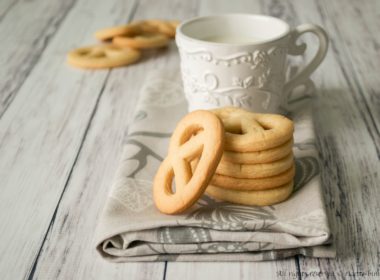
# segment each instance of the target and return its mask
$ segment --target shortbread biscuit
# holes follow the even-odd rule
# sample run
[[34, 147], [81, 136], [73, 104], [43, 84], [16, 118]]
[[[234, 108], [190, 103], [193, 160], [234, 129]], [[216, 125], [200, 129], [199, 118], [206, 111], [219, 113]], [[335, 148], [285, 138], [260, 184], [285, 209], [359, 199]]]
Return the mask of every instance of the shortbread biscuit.
[[241, 164], [233, 163], [225, 161], [220, 161], [220, 162], [216, 170], [217, 174], [228, 176], [236, 178], [252, 178], [250, 179], [270, 177], [277, 175], [289, 169], [294, 163], [293, 153], [291, 153], [284, 158], [270, 163], [256, 164]]
[[[169, 151], [167, 156], [160, 165], [153, 182], [153, 196], [156, 207], [162, 212], [168, 214], [173, 214], [182, 212], [193, 205], [204, 192], [213, 175], [222, 155], [224, 140], [224, 128], [219, 118], [210, 112], [202, 110], [198, 110], [191, 113], [184, 117], [178, 124], [170, 140]], [[198, 160], [198, 166], [192, 172], [190, 161]], [[173, 177], [174, 177], [176, 190], [173, 193], [172, 186]]]
[[295, 174], [295, 165], [293, 164], [291, 168], [277, 175], [270, 177], [252, 179], [242, 178], [236, 178], [222, 175], [218, 174], [214, 174], [212, 179], [211, 184], [215, 186], [227, 189], [235, 190], [239, 190], [243, 191], [244, 190], [248, 191], [257, 190], [263, 190], [275, 188], [285, 184], [293, 179]]
[[252, 206], [266, 206], [276, 204], [285, 200], [291, 195], [293, 188], [293, 181], [290, 182], [279, 187], [267, 190], [251, 191], [242, 191], [232, 190], [221, 188], [211, 185], [207, 186], [206, 193], [209, 195], [217, 199], [229, 202]]
[[156, 33], [146, 33], [142, 32], [138, 34], [133, 36], [118, 36], [114, 37], [112, 41], [116, 46], [123, 47], [128, 47], [138, 49], [145, 49], [158, 48], [167, 46], [170, 40], [168, 37], [162, 34]]
[[134, 23], [123, 25], [112, 27], [106, 28], [99, 30], [95, 33], [95, 37], [99, 40], [104, 41], [110, 40], [115, 37], [118, 36], [132, 36], [137, 33], [141, 30], [139, 21], [138, 23]]
[[67, 59], [68, 63], [73, 66], [81, 68], [95, 69], [102, 68], [111, 68], [115, 67], [124, 66], [136, 62], [140, 58], [141, 54], [138, 50], [127, 48], [121, 48], [116, 46], [110, 45], [101, 45], [97, 46], [92, 46], [84, 47], [73, 50], [68, 54]]
[[280, 115], [268, 114], [260, 114], [252, 113], [237, 107], [226, 107], [224, 108], [212, 110], [222, 121], [225, 127], [226, 132], [225, 141], [225, 150], [237, 152], [252, 152], [270, 149], [281, 145], [290, 140], [292, 137], [294, 129], [293, 122], [285, 117]]
[[285, 157], [287, 155], [292, 151], [293, 139], [290, 139], [285, 143], [277, 147], [272, 148], [267, 150], [252, 152], [242, 152], [224, 151], [222, 158], [223, 161], [244, 164], [248, 164], [267, 163], [275, 161]]

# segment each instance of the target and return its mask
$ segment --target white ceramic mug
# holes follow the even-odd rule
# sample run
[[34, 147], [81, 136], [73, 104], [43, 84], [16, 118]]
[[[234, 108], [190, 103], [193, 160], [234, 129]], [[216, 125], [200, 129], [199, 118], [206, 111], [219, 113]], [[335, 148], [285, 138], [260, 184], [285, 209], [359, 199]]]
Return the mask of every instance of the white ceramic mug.
[[[326, 33], [321, 27], [311, 24], [303, 24], [292, 30], [287, 23], [277, 18], [262, 15], [240, 14], [227, 14], [214, 16], [198, 17], [184, 22], [177, 28], [176, 42], [180, 52], [182, 76], [185, 94], [189, 104], [189, 112], [198, 109], [208, 109], [227, 106], [238, 106], [257, 112], [279, 112], [281, 107], [287, 107], [290, 92], [297, 86], [310, 82], [309, 77], [322, 61], [326, 54], [328, 46], [328, 39]], [[287, 66], [286, 59], [287, 55], [302, 55], [306, 49], [306, 44], [296, 45], [297, 37], [308, 32], [314, 33], [319, 38], [319, 48], [313, 59], [296, 75], [290, 81], [285, 81]]]

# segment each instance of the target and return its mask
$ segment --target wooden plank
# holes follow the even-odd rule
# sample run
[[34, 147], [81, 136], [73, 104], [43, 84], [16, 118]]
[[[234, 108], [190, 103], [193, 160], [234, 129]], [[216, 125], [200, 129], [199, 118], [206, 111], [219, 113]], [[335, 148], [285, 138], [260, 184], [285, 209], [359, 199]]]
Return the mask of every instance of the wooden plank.
[[[292, 18], [295, 24], [306, 22], [313, 22], [324, 26], [330, 35], [331, 43], [330, 50], [325, 60], [317, 73], [313, 76], [318, 88], [318, 96], [315, 100], [315, 122], [321, 159], [323, 163], [322, 181], [325, 193], [325, 200], [338, 255], [337, 259], [318, 259], [299, 257], [301, 277], [309, 279], [349, 279], [358, 277], [355, 272], [372, 273], [378, 269], [379, 259], [378, 250], [379, 246], [378, 231], [380, 221], [372, 218], [377, 216], [379, 195], [375, 187], [379, 184], [378, 179], [378, 171], [380, 167], [376, 151], [376, 146], [370, 130], [374, 128], [373, 124], [368, 123], [370, 113], [363, 102], [358, 102], [359, 90], [348, 74], [353, 69], [347, 69], [348, 65], [343, 65], [342, 61], [349, 59], [341, 48], [342, 42], [338, 42], [338, 38], [348, 37], [343, 29], [335, 30], [334, 21], [340, 22], [336, 16], [326, 15], [324, 10], [320, 8], [318, 1], [298, 1], [291, 1], [270, 3], [271, 9], [284, 11], [284, 18]], [[354, 20], [351, 16], [351, 24], [355, 24]], [[309, 52], [305, 58], [311, 57]], [[338, 31], [343, 34], [337, 36]]]
[[354, 97], [356, 102], [362, 105], [364, 113], [362, 115], [366, 122], [367, 128], [376, 146], [377, 155], [380, 160], [380, 100], [379, 95], [380, 81], [379, 77], [380, 69], [380, 39], [379, 35], [380, 17], [380, 6], [378, 1], [363, 1], [363, 3], [356, 1], [347, 2], [338, 0], [340, 1], [323, 1], [318, 5], [325, 17], [336, 19], [329, 22], [329, 26], [334, 35], [333, 39], [341, 55], [340, 63], [347, 73], [347, 78], [353, 85], [355, 89], [355, 93]]
[[[297, 279], [296, 269], [291, 267], [295, 265], [295, 257], [285, 261], [252, 262], [216, 262], [208, 263], [204, 262], [176, 263], [168, 262], [168, 266], [166, 275], [166, 279], [179, 279], [183, 280], [204, 279], [215, 279], [226, 280], [237, 279], [241, 280], [264, 279]], [[281, 276], [281, 273], [286, 273], [286, 277]], [[290, 273], [290, 277], [288, 277], [288, 273]], [[287, 269], [292, 268], [292, 271]]]
[[230, 13], [260, 13], [260, 6], [259, 1], [246, 0], [230, 1], [224, 0], [220, 1], [216, 0], [207, 0], [203, 1], [200, 1], [199, 15], [202, 16], [217, 14]]
[[[173, 41], [168, 50], [146, 52], [142, 61], [129, 67], [112, 70], [106, 84], [87, 134], [84, 140], [81, 151], [56, 213], [54, 221], [49, 230], [33, 275], [35, 279], [163, 279], [165, 262], [112, 264], [102, 260], [95, 251], [92, 239], [98, 217], [101, 211], [116, 169], [123, 145], [126, 139], [128, 125], [132, 119], [139, 92], [145, 80], [147, 73], [158, 68], [167, 71], [178, 67], [178, 54]], [[135, 19], [152, 18], [175, 18], [182, 19], [193, 16], [197, 8], [197, 2], [193, 1], [172, 0], [158, 1], [138, 1]], [[114, 10], [124, 2], [120, 0], [111, 5]], [[90, 82], [82, 87], [94, 89]], [[117, 18], [117, 15], [109, 14], [110, 18]], [[96, 10], [105, 9], [98, 6]], [[99, 86], [96, 91], [100, 90]]]
[[[290, 259], [269, 262], [227, 263], [201, 263], [197, 262], [181, 263], [176, 263], [168, 262], [167, 269], [166, 279], [221, 279], [278, 279], [278, 273], [285, 272], [291, 275], [297, 275], [297, 264], [295, 258], [288, 258]], [[232, 1], [226, 0], [222, 1], [218, 0], [210, 0], [206, 1], [201, 1], [200, 4], [199, 15], [205, 15], [223, 13], [262, 13], [264, 6], [257, 1], [246, 0]]]
[[0, 118], [14, 98], [18, 90], [23, 83], [38, 60], [41, 54], [46, 47], [64, 19], [73, 6], [76, 0], [70, 0], [64, 1], [58, 0], [44, 1], [46, 0], [24, 1], [15, 1], [11, 2], [7, 0], [1, 1], [0, 8], [0, 37], [2, 40], [0, 50], [0, 65], [3, 65], [0, 69]]
[[[54, 211], [69, 177], [88, 128], [89, 121], [102, 91], [102, 87], [108, 75], [108, 71], [86, 72], [73, 69], [66, 65], [65, 58], [67, 51], [76, 46], [94, 41], [92, 33], [102, 26], [112, 25], [116, 22], [126, 21], [134, 3], [122, 0], [100, 1], [95, 7], [92, 0], [80, 0], [50, 42], [31, 74], [19, 90], [17, 97], [3, 116], [0, 123], [0, 175], [1, 181], [0, 212], [0, 229], [2, 241], [0, 245], [0, 250], [5, 257], [0, 262], [1, 279], [18, 279], [28, 277], [36, 259], [50, 223], [54, 223]], [[26, 17], [32, 13], [26, 13]]]
[[16, 5], [17, 1], [18, 0], [3, 0], [1, 1], [0, 2], [0, 23], [1, 25], [1, 21], [6, 14]]

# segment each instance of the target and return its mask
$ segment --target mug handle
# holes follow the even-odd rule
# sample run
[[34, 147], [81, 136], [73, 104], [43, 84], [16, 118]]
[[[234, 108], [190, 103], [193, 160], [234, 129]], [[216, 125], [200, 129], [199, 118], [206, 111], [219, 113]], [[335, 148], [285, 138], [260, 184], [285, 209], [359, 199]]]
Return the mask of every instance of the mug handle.
[[309, 32], [315, 34], [318, 38], [319, 42], [319, 46], [318, 50], [312, 60], [307, 64], [303, 70], [302, 70], [287, 82], [284, 86], [283, 93], [286, 99], [286, 104], [287, 106], [290, 98], [290, 94], [293, 89], [299, 85], [303, 84], [307, 84], [310, 76], [320, 64], [322, 62], [326, 55], [328, 47], [328, 37], [325, 31], [319, 26], [312, 24], [303, 24], [298, 26], [291, 32], [290, 36], [290, 46], [287, 54], [294, 55], [301, 55], [305, 52], [306, 48], [306, 42], [299, 45], [296, 44], [297, 39], [303, 34]]

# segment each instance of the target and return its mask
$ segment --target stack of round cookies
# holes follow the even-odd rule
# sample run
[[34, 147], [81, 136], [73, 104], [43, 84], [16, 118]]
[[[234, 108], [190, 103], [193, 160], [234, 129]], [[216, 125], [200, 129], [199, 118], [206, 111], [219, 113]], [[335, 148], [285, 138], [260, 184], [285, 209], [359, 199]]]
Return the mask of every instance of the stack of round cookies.
[[282, 115], [260, 114], [252, 113], [236, 107], [227, 107], [210, 111], [202, 110], [194, 111], [185, 116], [177, 125], [170, 140], [168, 153], [160, 165], [155, 176], [153, 184], [153, 196], [156, 207], [163, 213], [170, 214], [180, 213], [191, 207], [205, 192], [218, 199], [241, 204], [262, 206], [276, 204], [288, 198], [292, 192], [295, 169], [292, 150], [294, 123]]
[[295, 173], [295, 167], [292, 149], [293, 141], [293, 122], [281, 115], [263, 114], [252, 113], [235, 107], [212, 110], [223, 122], [225, 130], [225, 142], [223, 155], [210, 184], [205, 192], [218, 199], [241, 204], [263, 206], [278, 203], [288, 198], [293, 189], [293, 180]]

